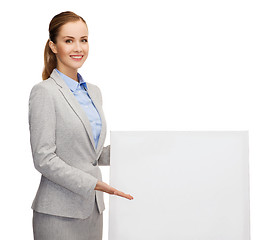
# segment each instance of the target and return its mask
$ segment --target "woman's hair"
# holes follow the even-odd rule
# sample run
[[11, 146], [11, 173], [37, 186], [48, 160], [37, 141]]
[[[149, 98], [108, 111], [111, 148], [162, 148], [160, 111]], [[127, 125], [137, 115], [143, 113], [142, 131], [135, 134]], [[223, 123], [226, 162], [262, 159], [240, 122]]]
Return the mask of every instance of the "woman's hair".
[[53, 70], [57, 65], [57, 62], [56, 55], [54, 54], [49, 46], [49, 42], [50, 40], [55, 43], [56, 43], [56, 39], [60, 30], [61, 27], [65, 24], [69, 22], [75, 22], [81, 20], [87, 25], [84, 19], [80, 16], [70, 11], [66, 11], [58, 14], [53, 17], [49, 25], [49, 38], [47, 41], [44, 51], [44, 68], [42, 74], [42, 79], [44, 80], [48, 79], [50, 75]]

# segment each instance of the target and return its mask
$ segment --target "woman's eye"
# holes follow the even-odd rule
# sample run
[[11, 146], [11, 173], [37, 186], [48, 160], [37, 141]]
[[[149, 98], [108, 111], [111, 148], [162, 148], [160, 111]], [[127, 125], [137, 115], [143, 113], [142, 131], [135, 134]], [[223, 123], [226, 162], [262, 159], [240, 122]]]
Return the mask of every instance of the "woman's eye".
[[[67, 43], [71, 43], [73, 41], [70, 39], [65, 41]], [[81, 40], [84, 42], [88, 42], [88, 40], [86, 39]]]

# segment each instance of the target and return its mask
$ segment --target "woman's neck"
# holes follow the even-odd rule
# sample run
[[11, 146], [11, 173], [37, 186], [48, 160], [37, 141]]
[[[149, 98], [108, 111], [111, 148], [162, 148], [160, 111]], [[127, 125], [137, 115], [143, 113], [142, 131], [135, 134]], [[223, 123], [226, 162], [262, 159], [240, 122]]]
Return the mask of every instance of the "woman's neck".
[[57, 66], [57, 69], [64, 74], [74, 80], [78, 82], [77, 74], [77, 70], [75, 69], [66, 69], [62, 68], [59, 66]]

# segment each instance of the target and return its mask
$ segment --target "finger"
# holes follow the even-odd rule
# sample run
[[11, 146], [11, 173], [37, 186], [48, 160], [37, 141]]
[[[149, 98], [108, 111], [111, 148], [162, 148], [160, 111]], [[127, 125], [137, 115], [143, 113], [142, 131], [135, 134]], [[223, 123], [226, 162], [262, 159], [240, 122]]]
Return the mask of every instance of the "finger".
[[130, 200], [134, 199], [133, 198], [131, 195], [123, 193], [124, 192], [116, 191], [115, 194], [116, 195], [126, 198]]

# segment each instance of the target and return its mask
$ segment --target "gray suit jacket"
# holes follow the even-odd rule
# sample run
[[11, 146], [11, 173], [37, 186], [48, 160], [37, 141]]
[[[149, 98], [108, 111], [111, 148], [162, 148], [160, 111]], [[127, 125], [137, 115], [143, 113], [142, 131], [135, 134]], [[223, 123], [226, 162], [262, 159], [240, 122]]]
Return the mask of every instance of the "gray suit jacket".
[[105, 210], [103, 196], [103, 192], [94, 190], [98, 180], [102, 181], [101, 171], [98, 165], [110, 165], [110, 145], [103, 147], [106, 135], [106, 124], [104, 114], [102, 108], [102, 96], [99, 88], [95, 85], [87, 82], [88, 92], [101, 117], [102, 127], [97, 148], [95, 148], [95, 144], [90, 123], [86, 114], [73, 94], [56, 70], [53, 70], [49, 78], [34, 85], [30, 93], [29, 102], [29, 118], [30, 141], [33, 159], [35, 168], [42, 174], [39, 187], [31, 207], [34, 210], [44, 213], [61, 216], [84, 219], [90, 216], [95, 203], [95, 194], [97, 199], [98, 207], [100, 214]]

